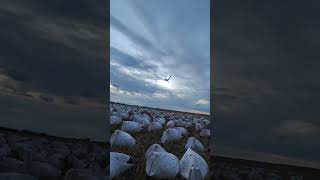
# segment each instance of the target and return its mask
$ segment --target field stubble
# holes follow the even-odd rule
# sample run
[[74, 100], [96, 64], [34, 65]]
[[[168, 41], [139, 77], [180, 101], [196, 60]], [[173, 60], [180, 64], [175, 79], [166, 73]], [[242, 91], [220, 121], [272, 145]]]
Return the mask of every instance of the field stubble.
[[[127, 171], [120, 175], [113, 179], [121, 180], [138, 179], [136, 180], [153, 179], [155, 178], [148, 177], [145, 171], [145, 166], [146, 162], [145, 153], [149, 147], [153, 144], [160, 144], [166, 151], [171, 153], [177, 156], [180, 160], [186, 151], [185, 146], [189, 137], [193, 136], [200, 140], [203, 145], [206, 149], [209, 147], [209, 138], [200, 137], [199, 132], [196, 131], [194, 127], [188, 129], [188, 136], [184, 137], [180, 141], [168, 142], [162, 145], [160, 140], [163, 132], [165, 128], [160, 129], [162, 130], [149, 132], [147, 130], [137, 133], [130, 133], [136, 140], [137, 145], [132, 148], [122, 147], [111, 147], [111, 152], [119, 152], [127, 154], [132, 156], [137, 160], [137, 164]], [[201, 156], [205, 159], [208, 164], [210, 170], [210, 158], [209, 153], [202, 153]], [[112, 125], [110, 129], [112, 134], [116, 129], [121, 129], [121, 125]], [[174, 179], [179, 180], [184, 178], [178, 176]], [[205, 180], [210, 180], [209, 172]]]

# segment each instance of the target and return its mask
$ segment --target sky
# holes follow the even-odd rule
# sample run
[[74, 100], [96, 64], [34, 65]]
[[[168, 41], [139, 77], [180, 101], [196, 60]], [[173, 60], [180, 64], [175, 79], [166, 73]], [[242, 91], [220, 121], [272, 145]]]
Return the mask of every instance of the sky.
[[320, 114], [319, 107], [320, 97], [319, 88], [320, 66], [318, 45], [320, 41], [319, 31], [320, 27], [319, 19], [320, 15], [319, 10], [320, 2], [311, 0], [307, 1], [255, 1], [247, 0], [241, 1], [225, 0], [215, 2], [215, 44], [216, 48], [214, 70], [215, 74], [213, 94], [215, 121], [215, 146], [225, 146], [248, 151], [261, 152], [320, 162], [320, 140]]
[[[125, 0], [111, 0], [110, 7], [110, 101], [119, 102], [130, 104], [193, 112], [210, 113], [210, 107], [210, 0], [197, 1], [191, 0], [178, 0], [172, 1], [166, 0], [160, 1], [138, 0], [133, 1]], [[164, 81], [165, 75], [167, 78], [172, 75], [169, 82]]]
[[12, 0], [0, 0], [0, 111], [1, 117], [0, 126], [22, 129], [35, 130], [59, 136], [81, 137], [105, 140], [106, 134], [105, 107], [106, 88], [104, 84], [108, 81], [106, 53], [107, 21], [108, 14], [106, 13], [107, 3], [99, 0], [58, 0], [52, 1], [32, 0], [28, 1]]

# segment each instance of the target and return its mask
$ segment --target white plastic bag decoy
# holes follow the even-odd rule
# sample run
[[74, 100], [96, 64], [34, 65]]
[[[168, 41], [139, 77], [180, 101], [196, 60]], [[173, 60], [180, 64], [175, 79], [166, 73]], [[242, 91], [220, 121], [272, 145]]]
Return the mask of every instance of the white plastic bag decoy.
[[[201, 173], [201, 177], [203, 180], [206, 176], [208, 172], [208, 165], [206, 161], [198, 154], [190, 148], [189, 147], [183, 156], [180, 161], [180, 172], [181, 176], [187, 179], [190, 179], [189, 175], [191, 175], [191, 173], [194, 177], [194, 174], [199, 174], [195, 172], [199, 169]], [[194, 172], [191, 171], [193, 170]], [[197, 179], [199, 178], [194, 178]]]
[[113, 125], [121, 124], [122, 122], [122, 118], [117, 116], [110, 116], [110, 124]]
[[121, 130], [115, 130], [113, 134], [111, 136], [110, 141], [110, 145], [113, 146], [132, 147], [135, 146], [136, 142], [136, 140], [128, 133]]
[[201, 133], [200, 131], [200, 136], [203, 137], [210, 137], [210, 130], [208, 129], [202, 129]]
[[187, 136], [188, 132], [187, 134], [187, 129], [183, 127], [174, 127], [174, 129], [175, 129], [179, 132], [180, 132], [182, 136]]
[[185, 144], [185, 149], [191, 148], [192, 149], [197, 152], [201, 152], [200, 153], [204, 151], [204, 147], [200, 141], [194, 137], [189, 137], [189, 138], [186, 145]]
[[165, 150], [161, 145], [157, 144], [152, 144], [147, 150], [145, 156], [147, 159], [152, 153], [153, 152], [167, 152]]
[[160, 179], [170, 179], [176, 177], [179, 172], [179, 159], [174, 155], [170, 153], [166, 152], [152, 152], [148, 157], [146, 163], [146, 172], [148, 176], [154, 177]]
[[150, 131], [154, 131], [161, 130], [162, 126], [159, 122], [151, 122], [149, 125], [148, 129], [149, 133]]
[[170, 120], [166, 125], [167, 128], [173, 128], [175, 124], [173, 120]]
[[173, 141], [177, 141], [181, 139], [183, 137], [181, 133], [177, 130], [173, 128], [168, 128], [170, 129], [166, 129], [163, 133], [162, 137], [161, 138], [161, 143], [163, 143]]
[[114, 152], [110, 152], [110, 177], [111, 179], [116, 176], [127, 170], [133, 166], [133, 158], [128, 155], [122, 153]]
[[122, 125], [121, 130], [128, 132], [139, 132], [143, 130], [143, 128], [142, 124], [132, 121], [123, 121]]

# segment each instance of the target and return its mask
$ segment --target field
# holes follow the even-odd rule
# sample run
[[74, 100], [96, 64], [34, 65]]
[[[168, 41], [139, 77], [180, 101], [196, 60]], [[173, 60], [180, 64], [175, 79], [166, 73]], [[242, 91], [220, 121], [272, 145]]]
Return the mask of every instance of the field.
[[[150, 145], [155, 144], [160, 144], [166, 151], [171, 153], [175, 155], [180, 159], [186, 151], [185, 146], [189, 137], [193, 136], [197, 138], [202, 143], [204, 147], [208, 150], [209, 144], [209, 138], [204, 137], [200, 137], [200, 134], [196, 130], [194, 126], [188, 128], [188, 136], [183, 138], [179, 141], [165, 143], [161, 144], [160, 140], [165, 127], [158, 131], [148, 132], [146, 129], [141, 132], [135, 133], [130, 133], [136, 140], [137, 144], [134, 148], [115, 147], [111, 147], [111, 151], [124, 153], [133, 156], [137, 161], [136, 165], [132, 168], [120, 175], [114, 178], [115, 179], [123, 180], [132, 179], [137, 179], [141, 180], [146, 179], [153, 179], [146, 175], [145, 168], [146, 161], [145, 154]], [[209, 151], [199, 154], [209, 163], [210, 161]], [[111, 134], [117, 129], [121, 129], [121, 125], [111, 125]], [[172, 112], [176, 114], [175, 115], [179, 116], [185, 114], [182, 112]], [[204, 115], [192, 114], [198, 118], [202, 117]], [[206, 179], [210, 179], [208, 172]], [[183, 179], [178, 176], [174, 179]], [[168, 116], [165, 116], [167, 123], [168, 119]], [[159, 111], [164, 111], [162, 110], [156, 110]], [[169, 112], [173, 111], [166, 111]]]
[[292, 165], [288, 165], [271, 163], [257, 161], [232, 158], [227, 157], [213, 156], [213, 163], [211, 167], [213, 171], [213, 179], [225, 180], [236, 179], [234, 180], [256, 179], [260, 179], [285, 180], [289, 179], [290, 180], [314, 180], [319, 179], [320, 175], [320, 169], [311, 168], [305, 167], [300, 167]]
[[[93, 178], [107, 179], [108, 159], [106, 152], [107, 147], [106, 143], [92, 141], [85, 139], [65, 138], [48, 135], [43, 133], [39, 133], [23, 130], [18, 130], [0, 127], [0, 179], [6, 179], [7, 173], [9, 173], [12, 179], [23, 179], [27, 178], [22, 176], [28, 175], [30, 179], [47, 180], [61, 180], [70, 178], [75, 178], [75, 174], [71, 175], [72, 169], [80, 169], [86, 172], [86, 176]], [[19, 173], [19, 178], [14, 174], [12, 173]], [[30, 159], [26, 158], [26, 155], [30, 155]]]

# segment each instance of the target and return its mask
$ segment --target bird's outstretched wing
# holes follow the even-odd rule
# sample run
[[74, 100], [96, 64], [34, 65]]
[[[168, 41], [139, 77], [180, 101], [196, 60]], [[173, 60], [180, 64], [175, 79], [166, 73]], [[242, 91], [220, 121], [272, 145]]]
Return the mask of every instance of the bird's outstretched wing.
[[172, 75], [169, 75], [171, 76], [167, 79], [169, 80], [170, 79]]

